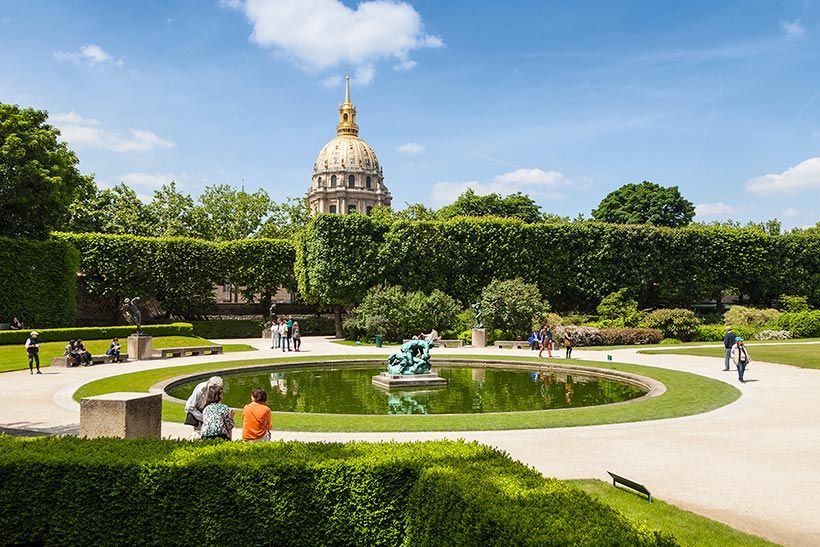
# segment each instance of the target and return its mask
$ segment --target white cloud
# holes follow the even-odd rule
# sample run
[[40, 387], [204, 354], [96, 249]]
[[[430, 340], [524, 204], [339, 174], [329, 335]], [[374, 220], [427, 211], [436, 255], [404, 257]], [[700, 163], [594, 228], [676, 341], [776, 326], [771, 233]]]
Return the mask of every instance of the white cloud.
[[801, 39], [805, 37], [806, 33], [805, 27], [800, 24], [799, 20], [792, 21], [794, 22], [782, 21], [780, 22], [780, 26], [786, 38], [791, 39]]
[[[408, 2], [389, 0], [369, 0], [361, 2], [353, 8], [338, 0], [221, 0], [221, 5], [243, 11], [253, 26], [251, 41], [265, 48], [270, 48], [307, 68], [324, 69], [346, 63], [365, 71], [357, 77], [359, 85], [367, 85], [373, 78], [375, 61], [388, 58], [396, 59], [398, 70], [409, 70], [417, 64], [408, 56], [412, 51], [422, 48], [435, 48], [444, 46], [442, 38], [425, 34], [421, 17]], [[323, 85], [337, 82], [335, 78], [323, 80]]]
[[806, 160], [780, 174], [771, 174], [751, 179], [746, 182], [746, 187], [749, 191], [761, 194], [767, 194], [781, 192], [791, 192], [799, 190], [820, 190], [820, 157], [815, 157]]
[[491, 182], [468, 181], [449, 182], [445, 181], [434, 184], [431, 193], [431, 200], [437, 207], [453, 202], [460, 194], [469, 189], [480, 195], [495, 193], [502, 195], [508, 195], [518, 192], [527, 194], [534, 198], [551, 199], [559, 199], [564, 196], [556, 189], [571, 186], [575, 184], [561, 173], [554, 171], [544, 171], [537, 168], [532, 169], [519, 169], [497, 175]]
[[99, 121], [89, 118], [84, 118], [74, 111], [67, 113], [59, 113], [52, 115], [50, 119], [54, 125], [60, 129], [62, 140], [77, 148], [95, 148], [119, 152], [142, 151], [148, 151], [157, 148], [171, 148], [175, 146], [175, 142], [164, 138], [151, 131], [135, 129], [129, 129], [127, 134], [114, 130], [107, 130], [101, 127]]
[[407, 143], [402, 145], [398, 147], [398, 151], [405, 154], [409, 154], [413, 155], [418, 154], [424, 151], [424, 145], [418, 143], [414, 143], [410, 142], [412, 143]]
[[[357, 87], [364, 87], [372, 83], [375, 75], [375, 68], [371, 65], [364, 65], [357, 67], [351, 79], [351, 84]], [[331, 75], [321, 80], [321, 86], [328, 88], [335, 88], [340, 86], [344, 81], [344, 76], [337, 74], [335, 75]]]
[[119, 179], [129, 186], [144, 186], [154, 188], [159, 188], [163, 185], [177, 178], [173, 174], [165, 173], [142, 173], [136, 172], [124, 175]]
[[780, 216], [784, 218], [792, 218], [797, 217], [802, 215], [802, 214], [799, 210], [792, 208], [788, 208], [780, 212], [778, 216]]
[[703, 203], [695, 205], [695, 212], [698, 217], [723, 216], [734, 214], [739, 210], [735, 207], [719, 202], [716, 203]]
[[105, 66], [122, 66], [124, 63], [122, 59], [116, 59], [96, 44], [89, 44], [81, 47], [77, 52], [58, 52], [53, 55], [58, 60], [75, 62], [77, 64], [82, 64], [90, 67]]

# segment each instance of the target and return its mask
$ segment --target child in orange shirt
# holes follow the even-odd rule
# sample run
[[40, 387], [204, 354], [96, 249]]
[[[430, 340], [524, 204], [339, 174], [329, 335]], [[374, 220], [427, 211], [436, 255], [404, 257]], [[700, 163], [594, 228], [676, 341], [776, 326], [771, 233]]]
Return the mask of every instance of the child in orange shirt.
[[243, 407], [243, 426], [242, 437], [244, 441], [270, 441], [272, 425], [270, 408], [265, 404], [267, 401], [267, 394], [265, 390], [261, 388], [253, 388], [251, 396], [251, 403]]

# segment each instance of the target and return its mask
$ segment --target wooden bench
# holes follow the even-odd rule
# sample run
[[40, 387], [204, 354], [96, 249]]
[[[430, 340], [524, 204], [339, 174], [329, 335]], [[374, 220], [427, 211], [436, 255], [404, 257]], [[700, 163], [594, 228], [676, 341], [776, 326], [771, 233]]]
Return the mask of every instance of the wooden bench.
[[631, 480], [618, 475], [608, 471], [607, 472], [613, 480], [613, 486], [617, 487], [617, 484], [621, 484], [644, 495], [646, 495], [649, 502], [651, 502], [652, 498], [651, 494], [645, 486]]
[[[53, 367], [69, 367], [78, 366], [78, 364], [69, 364], [70, 359], [74, 363], [75, 360], [67, 356], [59, 356], [51, 359], [50, 365]], [[114, 362], [114, 358], [113, 356], [102, 354], [104, 355], [92, 355], [92, 365], [103, 364], [109, 364]], [[128, 355], [124, 353], [120, 353], [120, 360], [122, 362], [127, 361]]]
[[172, 347], [153, 350], [153, 357], [158, 358], [168, 358], [205, 355], [214, 355], [223, 353], [223, 347], [218, 345], [214, 345], [212, 346], [200, 346], [178, 347]]
[[529, 342], [525, 340], [523, 341], [507, 341], [497, 340], [494, 344], [495, 347], [499, 349], [507, 347], [514, 349], [531, 349]]
[[[463, 340], [458, 339], [454, 340], [436, 339], [435, 342], [435, 346], [439, 346], [447, 348], [449, 347], [454, 348], [460, 348], [464, 346]], [[412, 339], [404, 339], [402, 343], [406, 343], [412, 341]]]

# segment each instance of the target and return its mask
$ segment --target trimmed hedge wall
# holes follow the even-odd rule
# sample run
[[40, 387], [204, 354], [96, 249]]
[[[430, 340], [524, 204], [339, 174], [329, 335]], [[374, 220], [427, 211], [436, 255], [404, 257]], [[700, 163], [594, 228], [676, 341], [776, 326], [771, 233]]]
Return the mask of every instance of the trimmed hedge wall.
[[756, 304], [769, 304], [781, 294], [806, 295], [814, 306], [820, 305], [820, 236], [808, 234], [770, 236], [755, 230], [696, 226], [674, 229], [644, 225], [634, 226], [591, 222], [526, 224], [512, 219], [458, 218], [447, 221], [398, 221], [386, 227], [363, 215], [316, 215], [297, 242], [297, 269], [300, 291], [309, 302], [328, 304], [358, 302], [369, 287], [379, 283], [400, 284], [407, 290], [431, 291], [436, 288], [466, 303], [474, 302], [481, 290], [494, 279], [522, 278], [537, 285], [542, 295], [558, 310], [578, 309], [593, 310], [602, 297], [626, 286], [642, 308], [687, 307], [702, 300], [717, 297], [725, 290], [740, 293]]
[[89, 292], [97, 296], [119, 301], [123, 298], [138, 295], [154, 295], [166, 311], [175, 315], [183, 315], [206, 309], [214, 304], [213, 286], [229, 281], [248, 288], [248, 294], [261, 293], [263, 298], [269, 298], [280, 286], [295, 286], [293, 267], [295, 250], [291, 241], [262, 239], [219, 242], [186, 238], [157, 238], [122, 235], [54, 233], [53, 238], [73, 244], [80, 252], [80, 270], [84, 276]]
[[17, 316], [24, 325], [37, 327], [70, 325], [74, 322], [76, 302], [76, 273], [80, 259], [75, 248], [65, 242], [53, 241], [41, 241], [0, 238], [0, 323], [9, 322], [13, 316]]
[[4, 530], [3, 543], [49, 544], [244, 545], [261, 542], [278, 545], [601, 545], [676, 545], [671, 537], [636, 526], [612, 508], [561, 482], [547, 479], [490, 447], [447, 441], [408, 444], [242, 443], [60, 438], [21, 439], [0, 436], [0, 529]]
[[242, 338], [259, 338], [263, 327], [262, 322], [254, 320], [232, 320], [226, 319], [224, 320], [190, 321], [193, 327], [193, 334], [207, 339]]
[[[135, 326], [127, 326], [89, 327], [81, 327], [50, 329], [37, 329], [40, 342], [63, 341], [74, 339], [91, 340], [110, 339], [115, 337], [126, 338], [136, 331]], [[144, 334], [155, 336], [195, 336], [191, 323], [173, 323], [171, 324], [147, 325], [142, 326]], [[0, 345], [24, 344], [30, 333], [30, 328], [22, 331], [0, 331]]]

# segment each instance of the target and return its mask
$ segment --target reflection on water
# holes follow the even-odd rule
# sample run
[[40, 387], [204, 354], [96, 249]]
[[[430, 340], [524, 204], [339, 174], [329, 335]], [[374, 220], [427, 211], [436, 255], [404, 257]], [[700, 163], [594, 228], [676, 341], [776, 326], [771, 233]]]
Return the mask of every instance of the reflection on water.
[[[248, 372], [225, 375], [225, 403], [236, 408], [248, 403], [252, 387], [263, 387], [268, 393], [268, 403], [273, 411], [295, 412], [360, 414], [429, 414], [507, 412], [591, 406], [628, 400], [643, 395], [645, 390], [628, 384], [558, 372], [453, 367], [436, 369], [439, 375], [449, 380], [449, 385], [443, 388], [412, 391], [393, 391], [379, 390], [371, 385], [371, 377], [381, 372], [383, 367], [360, 368], [318, 368], [269, 372]], [[185, 400], [197, 382], [192, 382], [174, 388], [170, 394]]]

